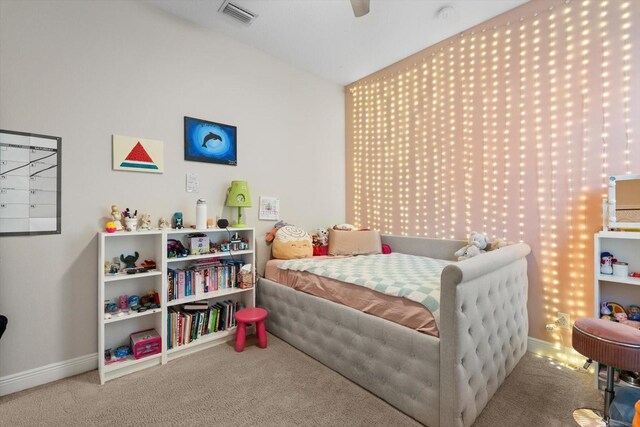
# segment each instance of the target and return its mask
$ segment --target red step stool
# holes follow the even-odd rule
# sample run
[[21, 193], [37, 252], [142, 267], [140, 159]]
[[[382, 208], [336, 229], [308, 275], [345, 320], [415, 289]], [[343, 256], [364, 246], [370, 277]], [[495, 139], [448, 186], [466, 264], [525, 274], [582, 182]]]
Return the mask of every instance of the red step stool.
[[246, 328], [247, 324], [255, 323], [256, 325], [258, 342], [258, 347], [263, 348], [267, 348], [267, 338], [264, 320], [268, 314], [266, 310], [261, 308], [246, 308], [235, 312], [235, 318], [237, 322], [237, 327], [235, 347], [236, 352], [242, 352], [244, 348], [246, 337]]

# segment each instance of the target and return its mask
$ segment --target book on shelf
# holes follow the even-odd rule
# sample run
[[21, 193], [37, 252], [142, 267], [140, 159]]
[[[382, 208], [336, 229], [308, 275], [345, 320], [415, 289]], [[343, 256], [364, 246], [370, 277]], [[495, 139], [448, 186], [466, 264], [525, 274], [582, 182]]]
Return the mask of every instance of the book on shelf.
[[209, 262], [205, 264], [199, 263], [195, 263], [183, 269], [168, 269], [167, 273], [168, 277], [168, 288], [167, 293], [168, 301], [214, 292], [222, 289], [237, 288], [239, 284], [237, 277], [240, 268], [244, 263], [240, 260], [229, 260], [221, 261], [217, 260], [214, 262]]
[[224, 331], [236, 326], [235, 316], [235, 312], [245, 306], [243, 303], [230, 300], [216, 302], [214, 305], [204, 304], [195, 304], [191, 303], [180, 306], [171, 307], [168, 314], [167, 324], [168, 328], [167, 335], [167, 341], [168, 349], [176, 348], [193, 342], [212, 333]]

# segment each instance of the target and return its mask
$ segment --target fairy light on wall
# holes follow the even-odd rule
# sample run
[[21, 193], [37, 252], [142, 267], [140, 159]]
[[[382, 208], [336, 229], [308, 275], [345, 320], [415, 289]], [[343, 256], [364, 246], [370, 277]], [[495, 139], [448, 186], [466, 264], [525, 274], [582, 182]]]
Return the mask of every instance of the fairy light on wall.
[[548, 42], [549, 68], [549, 93], [550, 127], [550, 161], [549, 168], [551, 173], [551, 177], [548, 183], [549, 197], [548, 196], [549, 210], [549, 216], [548, 220], [549, 228], [549, 247], [547, 259], [551, 298], [552, 303], [550, 317], [554, 318], [558, 309], [557, 305], [558, 301], [557, 296], [559, 283], [558, 274], [558, 238], [556, 206], [557, 206], [557, 172], [558, 150], [558, 57], [557, 36], [558, 32], [556, 20], [557, 14], [552, 12], [548, 17], [549, 38]]
[[602, 182], [601, 186], [603, 189], [607, 187], [608, 153], [609, 122], [610, 74], [609, 70], [610, 42], [608, 38], [607, 13], [608, 0], [600, 0], [600, 6], [599, 19], [600, 37], [602, 53], [601, 65], [602, 97], [602, 115], [603, 115], [601, 136], [602, 144]]
[[519, 29], [520, 54], [519, 67], [520, 76], [519, 97], [520, 125], [519, 152], [518, 167], [519, 165], [518, 189], [519, 196], [518, 217], [518, 225], [520, 241], [524, 241], [524, 232], [525, 210], [524, 206], [525, 198], [524, 186], [526, 175], [526, 160], [527, 134], [527, 87], [526, 82], [527, 68], [528, 48], [526, 33], [527, 27], [521, 18]]
[[622, 61], [623, 81], [622, 85], [623, 101], [623, 115], [625, 139], [625, 146], [624, 150], [625, 158], [625, 173], [631, 174], [630, 165], [630, 155], [632, 147], [632, 142], [630, 124], [630, 86], [632, 61], [632, 41], [630, 32], [631, 24], [630, 1], [625, 1], [620, 4], [622, 37]]
[[[541, 301], [546, 322], [554, 320], [557, 308], [566, 309], [575, 317], [585, 317], [591, 303], [584, 287], [591, 275], [590, 230], [595, 227], [593, 191], [610, 173], [608, 155], [617, 154], [615, 166], [629, 173], [634, 167], [633, 123], [635, 102], [633, 43], [640, 4], [629, 0], [550, 0], [553, 7], [533, 12], [542, 3], [530, 2], [521, 10], [531, 10], [517, 22], [512, 14], [492, 21], [501, 25], [469, 31], [349, 87], [349, 163], [353, 199], [348, 201], [351, 222], [380, 227], [387, 233], [426, 235], [439, 238], [464, 238], [463, 233], [476, 230], [515, 241], [513, 233], [532, 244], [539, 265], [535, 265], [534, 286], [542, 284]], [[595, 178], [589, 171], [598, 170]]]
[[423, 179], [422, 210], [422, 231], [424, 236], [429, 236], [429, 225], [428, 202], [430, 196], [428, 184], [429, 183], [428, 176], [430, 167], [429, 162], [429, 141], [427, 131], [427, 121], [429, 116], [428, 112], [429, 98], [432, 92], [428, 90], [429, 71], [427, 62], [423, 62], [421, 66], [422, 70], [422, 83], [420, 93], [424, 96], [422, 105], [420, 109], [422, 113], [421, 141], [423, 164]]
[[354, 135], [354, 152], [353, 165], [354, 187], [354, 221], [356, 224], [360, 222], [361, 200], [360, 185], [361, 180], [360, 173], [361, 158], [362, 134], [362, 125], [361, 120], [362, 106], [362, 102], [358, 86], [357, 88], [352, 89], [354, 110], [353, 111]]
[[470, 51], [469, 94], [469, 109], [468, 116], [469, 120], [468, 129], [468, 138], [469, 142], [468, 163], [467, 173], [468, 183], [468, 198], [467, 202], [469, 233], [470, 233], [472, 226], [473, 192], [474, 161], [475, 153], [473, 139], [474, 130], [473, 128], [475, 108], [476, 82], [476, 65], [478, 61], [476, 37], [472, 32]]
[[498, 189], [497, 184], [499, 167], [497, 161], [497, 150], [498, 146], [497, 133], [498, 125], [497, 120], [498, 92], [499, 85], [498, 72], [498, 61], [499, 57], [497, 48], [500, 32], [494, 30], [490, 46], [491, 52], [491, 137], [491, 169], [492, 173], [491, 184], [491, 204], [492, 208], [491, 223], [491, 237], [495, 239], [497, 236], [497, 221], [499, 216], [497, 206], [497, 197]]
[[381, 174], [382, 170], [381, 166], [382, 156], [381, 150], [382, 136], [382, 126], [383, 122], [382, 117], [382, 113], [383, 109], [381, 103], [381, 86], [379, 82], [375, 82], [375, 87], [375, 166], [375, 189], [374, 187], [375, 198], [373, 206], [374, 210], [373, 215], [373, 220], [371, 224], [371, 227], [379, 230], [381, 226], [381, 220], [380, 216], [381, 206]]
[[541, 274], [544, 305], [546, 320], [548, 322], [552, 321], [552, 317], [550, 313], [552, 302], [550, 296], [551, 291], [550, 286], [550, 276], [548, 256], [549, 256], [546, 226], [547, 221], [545, 193], [546, 195], [546, 182], [544, 178], [545, 164], [545, 148], [542, 141], [541, 82], [540, 71], [541, 38], [540, 31], [540, 20], [537, 18], [539, 13], [535, 13], [531, 31], [532, 44], [533, 98], [533, 123], [535, 144], [537, 155], [537, 201], [539, 216], [539, 230], [541, 253], [541, 265], [542, 269]]
[[400, 188], [404, 198], [404, 224], [403, 235], [409, 235], [409, 213], [411, 203], [409, 199], [409, 187], [412, 183], [411, 177], [413, 168], [409, 167], [409, 163], [411, 135], [410, 131], [411, 127], [410, 119], [411, 113], [411, 85], [409, 81], [411, 74], [408, 70], [405, 74], [405, 100], [404, 121], [405, 125], [404, 130], [405, 141], [401, 169], [404, 174], [405, 184]]
[[441, 231], [441, 238], [446, 238], [446, 233], [448, 220], [447, 213], [447, 193], [449, 189], [446, 184], [446, 180], [448, 172], [447, 165], [447, 155], [446, 150], [448, 147], [446, 136], [446, 124], [445, 120], [447, 103], [445, 102], [446, 92], [446, 76], [445, 67], [444, 48], [440, 48], [438, 56], [438, 70], [441, 77], [438, 94], [439, 98], [438, 101], [439, 109], [438, 114], [439, 136], [438, 144], [440, 148], [440, 209]]
[[382, 82], [383, 88], [383, 130], [382, 134], [384, 139], [383, 150], [384, 155], [383, 159], [384, 180], [383, 187], [384, 191], [383, 198], [384, 213], [383, 214], [384, 224], [383, 231], [386, 233], [392, 233], [392, 223], [393, 219], [391, 211], [392, 208], [390, 200], [390, 195], [392, 194], [393, 172], [390, 166], [391, 152], [391, 144], [387, 141], [392, 141], [391, 134], [389, 123], [393, 123], [389, 115], [388, 103], [391, 98], [391, 93], [388, 80], [385, 78]]
[[564, 86], [563, 90], [564, 94], [565, 115], [564, 119], [567, 172], [567, 215], [565, 219], [569, 234], [568, 243], [569, 249], [567, 255], [569, 259], [569, 295], [570, 299], [567, 302], [570, 308], [570, 313], [572, 318], [576, 318], [575, 305], [574, 303], [577, 273], [574, 254], [576, 253], [575, 240], [575, 229], [573, 225], [574, 188], [573, 179], [574, 170], [573, 161], [573, 112], [574, 108], [572, 83], [573, 77], [573, 62], [575, 57], [574, 38], [574, 27], [572, 21], [572, 9], [571, 5], [567, 5], [562, 12], [564, 16], [564, 37], [565, 41], [564, 68]]
[[455, 77], [457, 73], [455, 49], [452, 40], [448, 48], [449, 52], [448, 74], [449, 74], [448, 96], [449, 114], [448, 122], [449, 134], [448, 138], [450, 150], [449, 155], [449, 174], [448, 178], [449, 210], [450, 233], [449, 238], [456, 239], [456, 224], [457, 220], [456, 201], [456, 189], [454, 183], [454, 178], [458, 172], [455, 166], [457, 159], [455, 147], [456, 143], [456, 108], [454, 108], [457, 93], [456, 88], [456, 79]]
[[433, 93], [431, 109], [431, 138], [433, 181], [433, 188], [432, 192], [433, 204], [433, 212], [434, 238], [440, 238], [439, 223], [439, 215], [440, 203], [439, 199], [440, 189], [439, 171], [440, 165], [438, 155], [438, 148], [440, 145], [437, 136], [438, 112], [440, 107], [439, 102], [439, 95], [440, 75], [437, 63], [437, 59], [434, 55], [431, 60], [432, 74], [434, 76], [432, 92]]
[[[488, 116], [488, 105], [487, 96], [488, 92], [487, 85], [487, 62], [486, 60], [487, 50], [485, 30], [483, 30], [483, 34], [480, 38], [480, 82], [482, 106], [482, 118], [481, 122], [482, 126], [482, 148], [483, 170], [483, 195], [482, 200], [487, 201], [489, 198], [489, 180], [488, 175], [490, 170], [489, 167], [488, 143], [487, 145], [488, 137], [487, 130], [488, 124], [487, 120]], [[482, 232], [486, 234], [488, 229], [488, 207], [484, 204], [482, 208], [483, 225]]]
[[590, 101], [589, 69], [591, 55], [590, 50], [590, 42], [591, 36], [589, 14], [590, 0], [583, 0], [581, 5], [580, 20], [580, 94], [581, 106], [580, 111], [581, 117], [580, 138], [581, 148], [579, 217], [580, 229], [579, 234], [580, 238], [578, 246], [579, 252], [579, 289], [574, 293], [577, 302], [576, 314], [579, 318], [585, 316], [581, 302], [584, 295], [583, 291], [586, 267], [587, 247], [587, 242], [589, 238], [587, 220], [587, 196], [589, 189], [587, 178], [587, 172], [589, 156], [590, 130], [589, 131]]
[[504, 71], [505, 75], [504, 82], [504, 114], [503, 145], [502, 150], [504, 154], [502, 187], [503, 197], [503, 203], [501, 211], [502, 221], [502, 238], [508, 240], [508, 205], [509, 197], [508, 188], [510, 184], [509, 180], [511, 163], [511, 145], [510, 132], [512, 116], [511, 70], [511, 31], [509, 22], [505, 31], [504, 45], [502, 49], [504, 53]]

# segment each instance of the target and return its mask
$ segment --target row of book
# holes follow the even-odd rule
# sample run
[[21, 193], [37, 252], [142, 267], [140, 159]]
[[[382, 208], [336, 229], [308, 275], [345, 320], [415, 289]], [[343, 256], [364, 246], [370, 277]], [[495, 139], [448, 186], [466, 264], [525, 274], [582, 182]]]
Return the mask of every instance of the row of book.
[[245, 307], [242, 302], [234, 302], [230, 300], [226, 300], [210, 306], [207, 301], [203, 301], [170, 308], [167, 319], [168, 327], [167, 345], [169, 349], [186, 345], [203, 336], [213, 333], [226, 330], [236, 326], [235, 312]]
[[168, 301], [216, 291], [221, 289], [234, 288], [238, 287], [238, 272], [244, 263], [240, 260], [227, 260], [223, 261], [215, 260], [200, 260], [200, 262], [196, 262], [184, 269], [168, 269], [167, 273], [168, 277]]

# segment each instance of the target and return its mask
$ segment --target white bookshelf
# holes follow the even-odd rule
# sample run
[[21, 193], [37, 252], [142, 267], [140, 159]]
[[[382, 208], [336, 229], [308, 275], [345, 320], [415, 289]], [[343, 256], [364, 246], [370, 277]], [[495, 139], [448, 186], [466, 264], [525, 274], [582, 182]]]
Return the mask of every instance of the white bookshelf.
[[[621, 305], [626, 309], [632, 304], [640, 306], [640, 278], [601, 274], [600, 269], [600, 253], [609, 252], [619, 261], [629, 263], [629, 272], [640, 272], [640, 232], [602, 231], [595, 234], [594, 239], [594, 312], [596, 318], [600, 317], [601, 302], [615, 302]], [[595, 384], [603, 388], [604, 380], [598, 381], [599, 364], [596, 363]], [[626, 385], [622, 380], [615, 386]]]
[[[255, 286], [247, 289], [227, 288], [168, 301], [168, 269], [186, 269], [198, 260], [215, 259], [226, 260], [230, 259], [241, 260], [243, 264], [251, 264], [255, 284], [255, 237], [253, 228], [230, 228], [201, 230], [189, 229], [106, 233], [102, 232], [98, 234], [99, 245], [98, 262], [98, 323], [99, 371], [101, 383], [153, 366], [164, 364], [173, 359], [214, 346], [234, 338], [235, 328], [208, 334], [184, 345], [169, 349], [167, 343], [169, 310], [187, 303], [208, 300], [212, 303], [225, 300], [241, 302], [247, 307], [255, 307]], [[167, 240], [174, 239], [180, 241], [188, 249], [188, 234], [204, 233], [211, 242], [218, 243], [230, 240], [230, 236], [235, 233], [249, 242], [250, 249], [171, 258], [167, 254]], [[108, 363], [104, 356], [105, 350], [128, 344], [131, 333], [151, 328], [155, 329], [162, 338], [162, 353], [135, 360], [132, 356], [123, 361]], [[150, 289], [160, 294], [160, 307], [142, 312], [131, 312], [125, 315], [105, 315], [104, 300], [116, 303], [119, 295], [145, 295]], [[157, 269], [142, 273], [131, 274], [121, 273], [113, 275], [105, 274], [105, 261], [111, 261], [116, 257], [132, 255], [137, 251], [139, 255], [136, 266], [146, 260], [156, 261]]]

